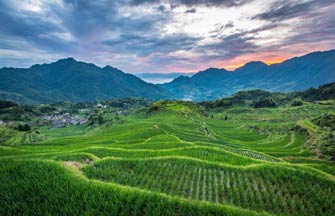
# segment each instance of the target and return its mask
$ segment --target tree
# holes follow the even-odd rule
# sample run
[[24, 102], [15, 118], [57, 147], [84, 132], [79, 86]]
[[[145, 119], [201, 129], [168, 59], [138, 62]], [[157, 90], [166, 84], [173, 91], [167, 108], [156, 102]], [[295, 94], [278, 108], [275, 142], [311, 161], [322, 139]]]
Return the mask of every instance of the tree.
[[0, 109], [3, 109], [13, 107], [18, 106], [18, 104], [14, 102], [10, 101], [0, 100]]
[[322, 139], [320, 145], [320, 152], [324, 155], [328, 156], [330, 160], [335, 161], [335, 135], [334, 133], [330, 133]]
[[253, 103], [253, 107], [256, 108], [274, 107], [278, 106], [277, 105], [277, 103], [270, 97], [262, 99], [256, 101], [256, 102]]
[[297, 99], [293, 101], [291, 105], [291, 106], [295, 107], [298, 106], [302, 106], [303, 104], [302, 100], [298, 99]]
[[20, 131], [30, 131], [31, 129], [31, 127], [27, 124], [19, 124], [13, 129]]
[[103, 124], [104, 120], [103, 115], [104, 114], [100, 112], [98, 113], [92, 114], [89, 118], [88, 122], [89, 122], [88, 124], [90, 125], [101, 124], [99, 125]]

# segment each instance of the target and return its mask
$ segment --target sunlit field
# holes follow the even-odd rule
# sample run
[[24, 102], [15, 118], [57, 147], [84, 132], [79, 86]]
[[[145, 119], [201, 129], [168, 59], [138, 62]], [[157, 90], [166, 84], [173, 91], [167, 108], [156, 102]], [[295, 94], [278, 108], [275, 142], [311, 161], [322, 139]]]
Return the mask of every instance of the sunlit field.
[[129, 115], [122, 117], [122, 121], [89, 128], [82, 126], [74, 126], [62, 128], [40, 129], [44, 137], [36, 140], [32, 134], [21, 132], [9, 135], [13, 137], [0, 147], [0, 197], [0, 215], [40, 214], [45, 215], [49, 214], [98, 215], [104, 214], [117, 215], [241, 215], [335, 215], [335, 164], [318, 156], [318, 141], [326, 131], [310, 120], [325, 113], [334, 112], [334, 102], [323, 105], [316, 103], [306, 103], [302, 106], [296, 107], [284, 106], [276, 108], [249, 108], [236, 106], [228, 108], [211, 109], [206, 115], [198, 106], [191, 103], [171, 102], [156, 102], [155, 109], [149, 107], [136, 109]]

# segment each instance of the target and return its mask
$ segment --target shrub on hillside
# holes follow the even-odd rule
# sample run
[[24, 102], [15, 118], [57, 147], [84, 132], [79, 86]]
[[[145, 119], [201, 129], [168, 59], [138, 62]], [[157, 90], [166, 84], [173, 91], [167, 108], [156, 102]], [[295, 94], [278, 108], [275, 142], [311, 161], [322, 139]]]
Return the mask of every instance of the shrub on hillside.
[[89, 125], [93, 125], [100, 124], [100, 125], [104, 123], [103, 113], [97, 113], [93, 114], [89, 117], [88, 122]]
[[18, 106], [18, 104], [14, 102], [10, 101], [0, 100], [0, 110], [3, 109], [13, 107]]
[[30, 131], [31, 129], [31, 127], [27, 124], [19, 124], [15, 127], [14, 128], [15, 130], [22, 131]]
[[275, 107], [277, 106], [277, 103], [271, 98], [263, 98], [265, 99], [261, 99], [254, 102], [253, 105], [254, 108], [258, 108]]
[[332, 129], [333, 130], [335, 130], [335, 114], [331, 113], [326, 113], [328, 114], [325, 114], [312, 120], [313, 123], [321, 127], [328, 127]]
[[330, 160], [335, 161], [335, 134], [333, 133], [329, 133], [328, 135], [321, 140], [320, 149], [321, 154], [326, 156], [330, 157]]
[[233, 105], [233, 104], [232, 100], [228, 99], [218, 99], [220, 100], [216, 100], [213, 104], [212, 107], [232, 107]]
[[293, 101], [291, 105], [292, 107], [301, 106], [303, 105], [303, 101], [299, 99], [297, 99]]

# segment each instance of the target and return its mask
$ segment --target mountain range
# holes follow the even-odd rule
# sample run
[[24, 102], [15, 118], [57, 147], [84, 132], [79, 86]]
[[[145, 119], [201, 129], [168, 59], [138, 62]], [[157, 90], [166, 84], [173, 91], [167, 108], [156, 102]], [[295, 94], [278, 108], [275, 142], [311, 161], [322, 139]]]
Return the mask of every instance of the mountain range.
[[29, 68], [4, 68], [0, 69], [0, 98], [28, 104], [37, 103], [52, 103], [62, 101], [70, 101], [74, 102], [91, 101], [102, 99], [129, 97], [141, 97], [153, 99], [161, 99], [171, 97], [169, 91], [157, 86], [153, 84], [147, 83], [134, 75], [125, 73], [115, 68], [108, 66], [102, 68], [92, 64], [77, 61], [72, 58], [66, 58], [50, 64], [34, 65]]
[[290, 59], [278, 64], [268, 65], [262, 62], [250, 62], [232, 72], [221, 68], [209, 68], [190, 76], [180, 76], [168, 83], [155, 85], [144, 81], [134, 75], [122, 72], [116, 68], [108, 66], [102, 68], [90, 63], [80, 62], [72, 58], [62, 59], [49, 64], [34, 65], [29, 68], [0, 68], [0, 99], [10, 100], [22, 103], [32, 104], [37, 103], [52, 103], [60, 101], [69, 101], [73, 102], [92, 101], [102, 99], [129, 97], [140, 97], [152, 99], [178, 99], [199, 101], [216, 99], [229, 96], [241, 90], [261, 89], [271, 91], [289, 92], [303, 90], [312, 87], [317, 87], [326, 83], [335, 82], [335, 50], [316, 52]]
[[159, 85], [170, 91], [175, 97], [179, 99], [200, 101], [203, 100], [211, 100], [228, 96], [242, 90], [260, 89], [270, 91], [287, 92], [303, 90], [312, 87], [317, 87], [321, 85], [335, 81], [335, 50], [329, 50], [331, 51], [315, 52], [299, 57], [292, 58], [281, 63], [271, 65], [267, 65], [262, 62], [250, 62], [239, 68], [233, 71], [228, 71], [224, 69], [214, 68], [210, 68], [199, 72], [191, 77], [181, 76], [169, 83]]

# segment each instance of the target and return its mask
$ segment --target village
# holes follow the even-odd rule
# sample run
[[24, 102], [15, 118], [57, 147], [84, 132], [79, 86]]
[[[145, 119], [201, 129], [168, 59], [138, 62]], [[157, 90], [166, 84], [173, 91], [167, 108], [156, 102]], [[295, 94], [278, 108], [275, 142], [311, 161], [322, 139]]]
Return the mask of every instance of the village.
[[69, 113], [65, 113], [63, 114], [56, 114], [46, 115], [42, 118], [45, 124], [50, 125], [51, 125], [54, 127], [59, 128], [64, 127], [70, 125], [80, 125], [84, 124], [88, 122], [88, 117], [81, 117], [78, 115], [72, 115]]
[[[0, 110], [0, 127], [17, 128], [18, 125], [26, 125], [32, 128], [47, 126], [47, 128], [61, 128], [73, 125], [82, 125], [87, 124], [89, 125], [96, 124], [97, 118], [100, 125], [108, 120], [110, 115], [115, 116], [122, 116], [129, 115], [130, 111], [136, 107], [146, 105], [149, 101], [142, 99], [119, 99], [117, 100], [104, 101], [103, 103], [84, 103], [72, 104], [68, 103], [50, 104], [42, 104], [37, 106], [19, 105], [14, 103], [12, 106], [4, 108]], [[2, 103], [6, 104], [8, 102], [4, 101]]]

